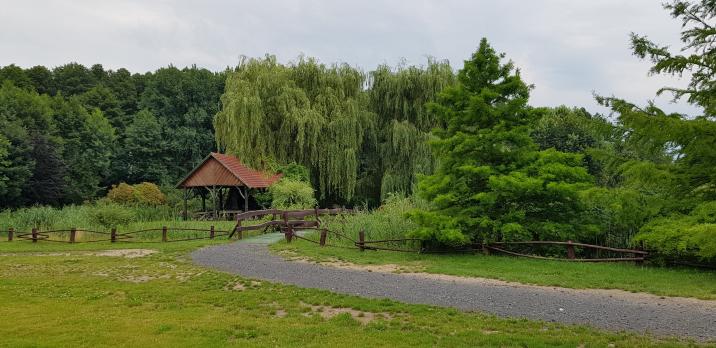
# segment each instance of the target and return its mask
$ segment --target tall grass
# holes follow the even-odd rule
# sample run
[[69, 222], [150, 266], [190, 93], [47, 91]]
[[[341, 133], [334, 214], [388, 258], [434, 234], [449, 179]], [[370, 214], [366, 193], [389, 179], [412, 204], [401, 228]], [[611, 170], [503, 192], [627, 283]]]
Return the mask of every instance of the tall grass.
[[[391, 196], [385, 200], [383, 204], [378, 208], [373, 210], [359, 209], [353, 214], [349, 214], [336, 217], [330, 217], [322, 218], [324, 223], [322, 227], [328, 228], [329, 230], [341, 232], [348, 236], [354, 240], [358, 239], [359, 231], [363, 230], [365, 232], [366, 240], [381, 240], [406, 238], [407, 233], [419, 227], [414, 223], [406, 218], [407, 213], [415, 209], [427, 209], [427, 204], [426, 202], [414, 197]], [[334, 244], [350, 245], [352, 243], [345, 239], [335, 237], [329, 234], [330, 242]]]

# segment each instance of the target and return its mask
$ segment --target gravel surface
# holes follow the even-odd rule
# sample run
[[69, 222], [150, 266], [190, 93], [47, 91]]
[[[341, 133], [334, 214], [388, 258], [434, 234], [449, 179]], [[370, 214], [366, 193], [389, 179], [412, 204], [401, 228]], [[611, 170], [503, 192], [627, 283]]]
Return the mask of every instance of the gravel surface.
[[273, 234], [239, 242], [200, 249], [191, 254], [193, 261], [200, 265], [247, 277], [311, 288], [326, 289], [334, 292], [371, 298], [387, 298], [408, 303], [453, 307], [467, 311], [480, 311], [507, 317], [516, 317], [572, 324], [584, 324], [608, 330], [625, 330], [662, 336], [688, 337], [703, 341], [716, 340], [716, 301], [710, 301], [680, 298], [661, 298], [657, 296], [605, 290], [583, 290], [507, 284], [491, 281], [482, 282], [477, 281], [463, 282], [400, 274], [372, 272], [328, 267], [306, 262], [292, 262], [269, 252], [267, 244], [280, 238], [282, 234]]

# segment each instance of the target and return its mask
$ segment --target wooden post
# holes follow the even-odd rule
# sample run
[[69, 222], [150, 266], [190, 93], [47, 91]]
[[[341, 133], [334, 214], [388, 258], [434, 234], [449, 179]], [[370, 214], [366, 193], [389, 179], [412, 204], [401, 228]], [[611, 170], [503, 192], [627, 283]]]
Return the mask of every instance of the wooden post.
[[13, 228], [9, 228], [8, 231], [8, 241], [12, 241], [14, 237], [14, 230]]
[[168, 227], [164, 226], [162, 228], [162, 242], [167, 242], [167, 228]]
[[488, 256], [490, 255], [490, 251], [487, 244], [483, 243], [482, 246], [482, 251], [484, 255]]
[[363, 229], [362, 228], [359, 232], [359, 242], [358, 244], [360, 251], [364, 251], [365, 247], [365, 233]]
[[327, 231], [326, 229], [322, 229], [320, 235], [320, 246], [324, 247], [326, 243]]
[[187, 188], [184, 188], [184, 196], [183, 215], [183, 219], [185, 222], [188, 218], [188, 207], [187, 203], [188, 197], [188, 193]]
[[111, 242], [111, 243], [115, 243], [117, 239], [117, 229], [112, 227], [110, 236]]
[[239, 230], [238, 233], [238, 238], [239, 240], [243, 239], [243, 230]]
[[210, 239], [214, 239], [215, 235], [215, 228], [212, 224], [210, 227]]
[[37, 242], [38, 234], [37, 228], [33, 228], [31, 234], [32, 238], [32, 242], [35, 243]]
[[285, 236], [287, 243], [290, 243], [292, 241], [293, 235], [293, 229], [292, 225], [287, 225], [286, 228]]
[[576, 257], [574, 247], [571, 240], [568, 240], [567, 243], [567, 253], [568, 259], [575, 259]]
[[76, 228], [71, 228], [70, 233], [69, 239], [70, 243], [75, 243], [76, 239]]
[[244, 211], [247, 212], [248, 212], [248, 201], [249, 195], [248, 190], [248, 186], [245, 187], [244, 202]]

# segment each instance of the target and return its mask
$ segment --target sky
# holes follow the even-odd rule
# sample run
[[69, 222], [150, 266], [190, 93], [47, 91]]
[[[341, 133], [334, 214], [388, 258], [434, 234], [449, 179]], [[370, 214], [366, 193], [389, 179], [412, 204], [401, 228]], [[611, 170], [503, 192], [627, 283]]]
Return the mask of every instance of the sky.
[[428, 56], [448, 60], [455, 69], [459, 69], [485, 36], [498, 52], [504, 52], [521, 70], [524, 79], [535, 86], [529, 104], [536, 106], [579, 106], [594, 112], [608, 113], [594, 101], [593, 94], [620, 97], [641, 105], [652, 99], [667, 111], [698, 115], [699, 110], [682, 101], [673, 104], [668, 96], [655, 97], [655, 92], [662, 86], [685, 86], [688, 80], [662, 76], [648, 76], [649, 63], [631, 55], [628, 39], [631, 32], [642, 34], [663, 45], [679, 48], [680, 22], [671, 18], [659, 0], [476, 0], [472, 1], [370, 0], [274, 0], [252, 1], [211, 0], [199, 1], [177, 0], [44, 0], [0, 0], [0, 65], [15, 64], [24, 67], [43, 65], [52, 67], [75, 61], [89, 66], [98, 62], [108, 69], [126, 68], [133, 72], [147, 72], [170, 64], [180, 67], [195, 65], [217, 71], [237, 65], [241, 56], [258, 57], [271, 53], [284, 63], [294, 60], [301, 54], [318, 58], [323, 63], [344, 62], [369, 71], [381, 64], [425, 64]]

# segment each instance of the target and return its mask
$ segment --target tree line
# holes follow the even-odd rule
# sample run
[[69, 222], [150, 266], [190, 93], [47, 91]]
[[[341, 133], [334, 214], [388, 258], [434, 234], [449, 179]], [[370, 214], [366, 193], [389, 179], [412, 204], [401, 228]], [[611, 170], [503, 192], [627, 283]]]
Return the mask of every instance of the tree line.
[[97, 63], [89, 68], [75, 62], [51, 69], [41, 66], [26, 69], [11, 65], [0, 68], [0, 207], [15, 207], [36, 204], [62, 205], [86, 201], [104, 193], [109, 186], [121, 182], [137, 183], [144, 181], [172, 185], [211, 151], [216, 149], [211, 121], [219, 109], [219, 97], [223, 92], [226, 72], [214, 72], [194, 66], [182, 69], [171, 66], [143, 74], [131, 73], [126, 69], [107, 70]]

